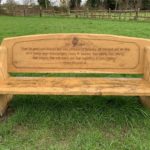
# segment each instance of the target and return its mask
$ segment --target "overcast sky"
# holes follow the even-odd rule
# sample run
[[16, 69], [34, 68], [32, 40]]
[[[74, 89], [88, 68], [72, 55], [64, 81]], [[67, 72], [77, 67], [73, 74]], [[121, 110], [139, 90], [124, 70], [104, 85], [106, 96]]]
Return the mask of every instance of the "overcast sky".
[[[51, 1], [56, 3], [57, 4], [61, 3], [60, 2], [60, 0], [51, 0]], [[23, 0], [14, 0], [17, 2], [21, 4], [22, 4]], [[2, 0], [2, 3], [5, 3], [6, 1], [7, 0]], [[87, 0], [82, 0], [82, 4], [83, 3]], [[37, 2], [37, 0], [33, 0], [31, 1]]]
[[[14, 0], [17, 2], [22, 4], [23, 0]], [[4, 3], [8, 0], [2, 0], [2, 3]], [[37, 0], [33, 0], [31, 1], [37, 2]], [[59, 1], [60, 0], [58, 0], [58, 1]]]

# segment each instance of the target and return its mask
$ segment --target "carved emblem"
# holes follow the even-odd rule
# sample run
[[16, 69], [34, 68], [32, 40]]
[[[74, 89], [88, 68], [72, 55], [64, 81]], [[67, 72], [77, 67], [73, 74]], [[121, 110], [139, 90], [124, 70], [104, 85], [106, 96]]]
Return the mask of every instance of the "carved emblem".
[[76, 37], [74, 37], [72, 41], [72, 45], [74, 46], [78, 45], [79, 39]]

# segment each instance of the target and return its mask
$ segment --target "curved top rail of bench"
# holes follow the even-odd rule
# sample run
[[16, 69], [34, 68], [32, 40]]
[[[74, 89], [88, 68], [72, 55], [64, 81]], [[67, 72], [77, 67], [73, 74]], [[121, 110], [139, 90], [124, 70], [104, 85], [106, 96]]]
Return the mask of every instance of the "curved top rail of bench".
[[2, 45], [7, 48], [8, 56], [8, 72], [31, 72], [38, 73], [40, 72], [45, 73], [49, 72], [50, 73], [56, 72], [61, 73], [61, 72], [70, 73], [114, 73], [137, 74], [143, 74], [144, 52], [145, 48], [150, 46], [150, 39], [146, 39], [130, 37], [118, 36], [114, 35], [96, 34], [90, 34], [72, 33], [70, 34], [52, 34], [34, 35], [17, 37], [11, 38], [7, 38], [3, 40]]

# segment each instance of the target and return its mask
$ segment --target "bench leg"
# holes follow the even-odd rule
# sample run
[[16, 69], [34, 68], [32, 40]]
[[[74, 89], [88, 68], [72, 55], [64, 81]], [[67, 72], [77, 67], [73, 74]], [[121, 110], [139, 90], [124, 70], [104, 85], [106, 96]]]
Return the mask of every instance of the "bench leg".
[[[144, 80], [148, 82], [146, 83], [149, 83], [150, 85], [150, 47], [146, 47], [144, 50]], [[150, 108], [150, 96], [141, 96], [140, 99], [141, 102], [145, 107]]]
[[150, 108], [150, 96], [142, 96], [141, 98], [140, 96], [140, 101], [145, 107]]
[[5, 112], [7, 108], [8, 104], [11, 100], [13, 96], [11, 95], [0, 95], [0, 116], [4, 116], [3, 115]]

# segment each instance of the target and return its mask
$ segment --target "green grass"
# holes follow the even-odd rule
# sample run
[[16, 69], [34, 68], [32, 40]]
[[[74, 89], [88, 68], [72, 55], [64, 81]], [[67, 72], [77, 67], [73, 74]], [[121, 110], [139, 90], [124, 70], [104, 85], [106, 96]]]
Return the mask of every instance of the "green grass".
[[[108, 96], [104, 97], [94, 96], [14, 96], [13, 100], [10, 104], [7, 114], [2, 118], [0, 120], [0, 150], [76, 150], [150, 150], [150, 111], [142, 107], [138, 97], [126, 97]], [[101, 33], [132, 36], [146, 38], [150, 38], [150, 23], [142, 22], [132, 22], [97, 20], [80, 19], [54, 18], [43, 17], [45, 18], [31, 17], [24, 18], [22, 17], [6, 17], [2, 16], [0, 19], [0, 40], [6, 37], [22, 35], [46, 33]]]
[[113, 34], [118, 35], [133, 36], [137, 37], [150, 38], [150, 23], [148, 22], [144, 22], [124, 21], [114, 21], [104, 20], [80, 19], [66, 18], [62, 18], [56, 17], [58, 18], [50, 17], [52, 18], [46, 17], [41, 18], [37, 17], [26, 17], [28, 18], [20, 17], [0, 17], [0, 40], [1, 40], [6, 37], [9, 37], [23, 35], [37, 34], [42, 33], [46, 34], [49, 33], [90, 33]]

